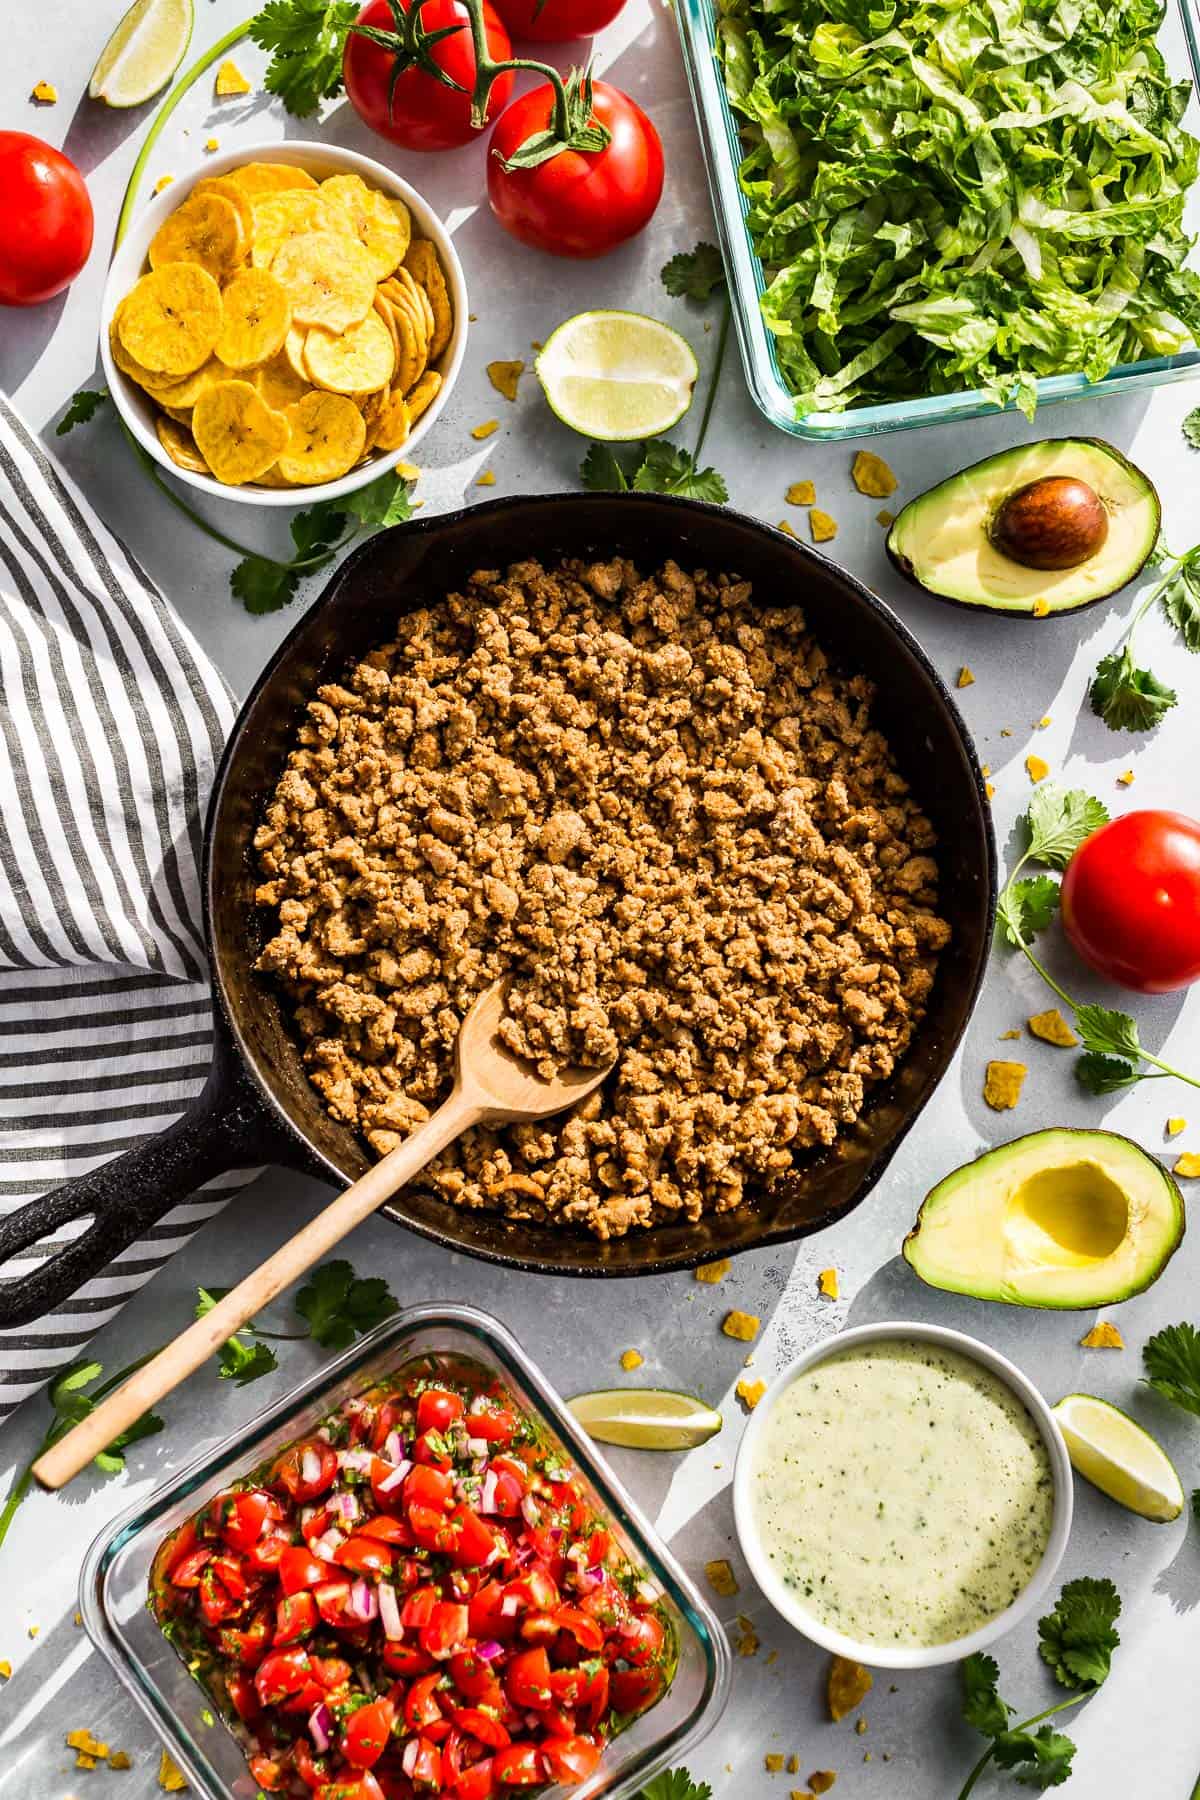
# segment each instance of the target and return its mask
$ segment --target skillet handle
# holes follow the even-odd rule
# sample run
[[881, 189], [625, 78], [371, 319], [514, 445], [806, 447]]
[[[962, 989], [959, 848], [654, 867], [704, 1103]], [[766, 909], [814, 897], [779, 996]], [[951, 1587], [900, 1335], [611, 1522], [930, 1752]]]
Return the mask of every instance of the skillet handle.
[[90, 1217], [88, 1229], [25, 1274], [0, 1280], [0, 1330], [32, 1323], [62, 1303], [136, 1241], [144, 1231], [211, 1177], [237, 1167], [276, 1159], [281, 1150], [280, 1132], [219, 1036], [215, 1056], [204, 1090], [169, 1129], [0, 1219], [0, 1265], [72, 1222]]

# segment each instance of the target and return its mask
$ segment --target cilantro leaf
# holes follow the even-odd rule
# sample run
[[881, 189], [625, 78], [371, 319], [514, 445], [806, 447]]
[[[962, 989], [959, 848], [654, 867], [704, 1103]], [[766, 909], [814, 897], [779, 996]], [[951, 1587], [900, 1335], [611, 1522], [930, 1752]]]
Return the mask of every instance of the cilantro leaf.
[[1039, 1652], [1060, 1684], [1068, 1688], [1099, 1687], [1110, 1671], [1112, 1653], [1121, 1641], [1114, 1625], [1121, 1612], [1121, 1598], [1113, 1583], [1105, 1578], [1080, 1578], [1063, 1586], [1054, 1610], [1039, 1620]]
[[1200, 1333], [1192, 1324], [1186, 1322], [1164, 1328], [1152, 1336], [1143, 1347], [1143, 1360], [1147, 1384], [1167, 1399], [1190, 1413], [1200, 1416]]
[[662, 1772], [647, 1782], [641, 1792], [641, 1800], [711, 1800], [712, 1792], [710, 1785], [705, 1782], [696, 1783], [686, 1769], [681, 1768]]
[[[630, 463], [627, 450], [624, 462], [620, 452], [611, 444], [592, 441], [580, 467], [580, 476], [583, 487], [592, 491], [628, 491], [637, 464]], [[635, 451], [640, 461], [641, 446], [636, 446]]]
[[381, 1277], [358, 1279], [349, 1261], [335, 1260], [318, 1267], [296, 1297], [296, 1308], [308, 1322], [311, 1336], [319, 1345], [343, 1349], [354, 1341], [356, 1334], [367, 1332], [397, 1310], [399, 1305]]
[[1058, 884], [1045, 874], [1009, 882], [999, 897], [997, 917], [1005, 939], [1011, 946], [1018, 947], [1023, 942], [1028, 943], [1050, 924], [1058, 908], [1060, 893]]
[[[85, 1391], [103, 1374], [103, 1365], [97, 1361], [70, 1364], [49, 1386], [48, 1397], [55, 1417], [45, 1440], [48, 1444], [57, 1441], [95, 1410], [98, 1401], [122, 1383], [132, 1369], [123, 1371], [90, 1396]], [[99, 1452], [92, 1461], [106, 1475], [121, 1473], [125, 1467], [124, 1450], [134, 1443], [160, 1432], [164, 1427], [163, 1419], [147, 1410]]]
[[[412, 516], [411, 485], [389, 470], [374, 482], [343, 497], [338, 503], [368, 528], [386, 528], [405, 521]], [[345, 519], [343, 514], [342, 526], [344, 530]]]
[[108, 389], [93, 390], [79, 389], [73, 396], [55, 429], [55, 436], [66, 435], [78, 425], [89, 423], [96, 413], [109, 399]]
[[270, 0], [249, 23], [249, 36], [259, 47], [272, 52], [263, 85], [282, 100], [288, 112], [303, 117], [317, 110], [321, 101], [338, 93], [342, 85], [342, 61], [346, 37], [360, 10], [355, 0]]
[[1094, 1095], [1101, 1096], [1115, 1092], [1137, 1083], [1142, 1077], [1138, 1069], [1129, 1062], [1097, 1053], [1087, 1053], [1078, 1058], [1074, 1066], [1076, 1078], [1085, 1089]]
[[975, 1652], [961, 1664], [963, 1688], [962, 1711], [964, 1721], [984, 1736], [996, 1737], [1006, 1732], [1011, 1709], [997, 1694], [999, 1670], [994, 1658]]
[[299, 583], [300, 574], [286, 565], [260, 555], [250, 555], [238, 562], [230, 573], [230, 588], [235, 598], [240, 600], [251, 615], [263, 615], [279, 609], [291, 602]]
[[1193, 653], [1200, 653], [1200, 572], [1188, 562], [1178, 572], [1162, 593], [1161, 604], [1168, 618], [1179, 632], [1187, 649]]
[[1141, 1058], [1141, 1047], [1136, 1022], [1128, 1014], [1095, 1004], [1083, 1004], [1075, 1008], [1076, 1025], [1084, 1051], [1104, 1057], [1129, 1059], [1135, 1061]]
[[1135, 665], [1130, 644], [1126, 643], [1121, 649], [1110, 653], [1099, 661], [1089, 692], [1092, 709], [1111, 730], [1145, 731], [1154, 728], [1177, 701], [1176, 691], [1162, 683], [1151, 671]]
[[[278, 1365], [276, 1354], [267, 1345], [259, 1342], [247, 1343], [243, 1336], [235, 1334], [222, 1344], [217, 1353], [219, 1378], [233, 1380], [237, 1386], [243, 1387], [276, 1369]], [[197, 1287], [196, 1319], [204, 1318], [230, 1290], [223, 1287], [206, 1288]]]
[[1196, 408], [1183, 418], [1181, 426], [1182, 433], [1189, 446], [1194, 449], [1200, 449], [1200, 408]]
[[728, 490], [721, 475], [713, 468], [697, 469], [690, 453], [662, 439], [656, 439], [646, 443], [644, 459], [634, 475], [632, 485], [635, 491], [668, 494], [721, 503], [728, 501]]
[[661, 278], [666, 291], [671, 295], [703, 301], [709, 299], [713, 291], [725, 278], [723, 265], [718, 247], [703, 240], [695, 245], [694, 250], [674, 255], [661, 270]]
[[1042, 1791], [1063, 1784], [1069, 1777], [1076, 1747], [1073, 1741], [1046, 1724], [1033, 1734], [1022, 1731], [1010, 1732], [995, 1741], [994, 1757], [1000, 1767], [1012, 1769], [1025, 1764], [1032, 1764], [1028, 1769], [1021, 1766], [1016, 1778], [1020, 1784]]
[[350, 502], [348, 496], [336, 502], [324, 501], [296, 513], [291, 522], [290, 529], [298, 557], [304, 559], [315, 557], [326, 551], [332, 552], [342, 539], [350, 522], [344, 507]]
[[1053, 784], [1044, 784], [1035, 791], [1026, 815], [1029, 843], [1028, 853], [1033, 859], [1053, 868], [1065, 868], [1071, 857], [1085, 839], [1109, 820], [1109, 813], [1103, 803], [1080, 789], [1064, 790]]

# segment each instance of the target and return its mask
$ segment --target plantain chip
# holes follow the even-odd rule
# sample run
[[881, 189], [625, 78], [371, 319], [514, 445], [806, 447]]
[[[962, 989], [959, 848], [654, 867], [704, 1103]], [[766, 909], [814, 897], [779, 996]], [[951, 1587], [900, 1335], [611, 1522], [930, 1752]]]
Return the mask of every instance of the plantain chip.
[[255, 387], [245, 380], [231, 379], [213, 384], [202, 394], [193, 411], [192, 428], [196, 444], [217, 480], [233, 486], [255, 480], [275, 464], [290, 440], [288, 417], [267, 406]]
[[425, 365], [422, 341], [418, 339], [416, 329], [407, 310], [394, 304], [394, 321], [396, 326], [399, 345], [399, 354], [395, 377], [395, 385], [402, 394], [409, 391], [423, 372]]
[[278, 459], [279, 472], [290, 484], [311, 485], [336, 479], [352, 468], [362, 453], [365, 440], [365, 426], [361, 413], [352, 400], [338, 394], [313, 392], [289, 408], [284, 416], [291, 434], [287, 449]]
[[263, 472], [257, 479], [256, 485], [268, 488], [281, 489], [293, 486], [280, 472], [277, 463], [269, 469]]
[[300, 376], [285, 353], [281, 352], [253, 371], [254, 384], [268, 406], [274, 410], [282, 412], [312, 391], [314, 385], [305, 377]]
[[316, 189], [318, 184], [308, 171], [297, 165], [255, 161], [229, 171], [225, 179], [232, 182], [252, 198], [263, 194], [276, 193], [293, 189]]
[[307, 333], [305, 329], [293, 323], [286, 337], [283, 349], [283, 353], [297, 376], [308, 388], [311, 384], [304, 358], [304, 344]]
[[408, 437], [411, 421], [408, 406], [402, 394], [394, 390], [374, 424], [374, 448], [384, 451], [398, 450]]
[[391, 387], [385, 384], [382, 388], [363, 397], [359, 402], [365, 427], [364, 456], [369, 454], [375, 447], [378, 429], [391, 397]]
[[432, 402], [440, 390], [442, 383], [442, 377], [437, 371], [427, 370], [406, 397], [406, 402], [410, 423], [415, 423]]
[[414, 311], [423, 327], [426, 340], [426, 354], [428, 354], [428, 343], [433, 340], [435, 325], [434, 316], [429, 297], [425, 290], [413, 277], [407, 268], [401, 266], [395, 273], [394, 279], [401, 292], [393, 294], [393, 298], [408, 298]]
[[340, 332], [365, 317], [371, 309], [375, 291], [375, 281], [368, 253], [354, 240], [330, 232], [316, 231], [290, 238], [273, 260], [272, 271], [290, 295], [294, 324], [307, 327], [320, 326], [332, 332]]
[[225, 288], [222, 295], [223, 318], [221, 332], [216, 345], [216, 356], [228, 367], [238, 369], [257, 367], [276, 355], [283, 346], [291, 328], [291, 305], [286, 291], [270, 271], [253, 267], [242, 270]]
[[169, 263], [141, 277], [119, 308], [116, 323], [122, 345], [132, 358], [145, 369], [177, 378], [198, 369], [212, 352], [220, 332], [222, 313], [221, 294], [213, 277], [196, 262]]
[[155, 234], [149, 246], [148, 257], [152, 271], [172, 264], [195, 263], [217, 279], [227, 276], [240, 262], [248, 246], [238, 211], [232, 203], [220, 194], [193, 191], [169, 216]]
[[381, 288], [377, 288], [373, 304], [373, 310], [384, 323], [392, 342], [394, 358], [398, 361], [399, 353], [399, 343], [391, 305]]
[[391, 380], [395, 367], [395, 352], [390, 334], [373, 309], [364, 318], [337, 334], [316, 328], [308, 332], [305, 342], [305, 363], [313, 384], [329, 391], [356, 397], [376, 391]]
[[206, 177], [196, 182], [192, 194], [214, 194], [224, 199], [233, 206], [238, 215], [241, 228], [244, 237], [243, 256], [248, 252], [254, 235], [254, 215], [250, 199], [245, 190], [227, 177]]
[[251, 259], [255, 267], [270, 268], [282, 247], [295, 237], [329, 228], [330, 210], [317, 189], [310, 191], [287, 191], [263, 195], [253, 201], [254, 229]]
[[210, 357], [199, 369], [174, 382], [168, 383], [157, 381], [147, 389], [160, 406], [168, 406], [178, 409], [191, 409], [202, 394], [214, 381], [226, 378], [227, 371], [215, 357]]
[[368, 253], [377, 281], [388, 277], [401, 261], [407, 249], [411, 233], [385, 195], [368, 187], [357, 175], [345, 174], [330, 177], [321, 183], [320, 192], [346, 216], [351, 233]]
[[173, 463], [186, 470], [203, 474], [211, 473], [209, 466], [197, 448], [191, 432], [187, 425], [179, 422], [173, 417], [161, 415], [155, 419], [156, 432], [162, 447]]
[[439, 358], [449, 342], [453, 328], [453, 314], [447, 284], [433, 243], [430, 239], [416, 238], [411, 241], [404, 259], [404, 265], [426, 294], [433, 315], [433, 327], [430, 334], [429, 358], [432, 363]]

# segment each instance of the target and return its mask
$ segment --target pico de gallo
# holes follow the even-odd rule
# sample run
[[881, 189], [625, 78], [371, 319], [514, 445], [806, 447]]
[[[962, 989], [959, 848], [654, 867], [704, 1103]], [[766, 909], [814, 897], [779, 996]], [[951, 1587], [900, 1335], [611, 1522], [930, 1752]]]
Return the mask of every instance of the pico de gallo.
[[424, 1356], [330, 1415], [317, 1431], [215, 1498], [167, 1538], [154, 1558], [150, 1604], [161, 1626], [239, 1737], [253, 1777], [264, 1792], [333, 1800], [504, 1799], [514, 1790], [586, 1781], [600, 1761], [606, 1740], [662, 1697], [672, 1678], [677, 1650], [659, 1587], [627, 1558], [555, 1441], [483, 1367], [459, 1358]]

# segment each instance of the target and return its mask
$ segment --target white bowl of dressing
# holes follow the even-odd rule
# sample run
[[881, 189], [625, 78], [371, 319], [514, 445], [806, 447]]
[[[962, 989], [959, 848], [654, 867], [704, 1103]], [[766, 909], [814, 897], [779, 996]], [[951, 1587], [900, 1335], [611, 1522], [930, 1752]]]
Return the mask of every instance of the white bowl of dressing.
[[766, 1599], [797, 1631], [832, 1652], [876, 1668], [915, 1669], [955, 1662], [989, 1645], [1036, 1609], [1054, 1578], [1069, 1537], [1073, 1508], [1073, 1475], [1062, 1432], [1041, 1394], [1012, 1363], [982, 1342], [947, 1328], [902, 1320], [854, 1328], [815, 1346], [780, 1372], [755, 1408], [739, 1448], [733, 1484], [735, 1522], [743, 1554]]

